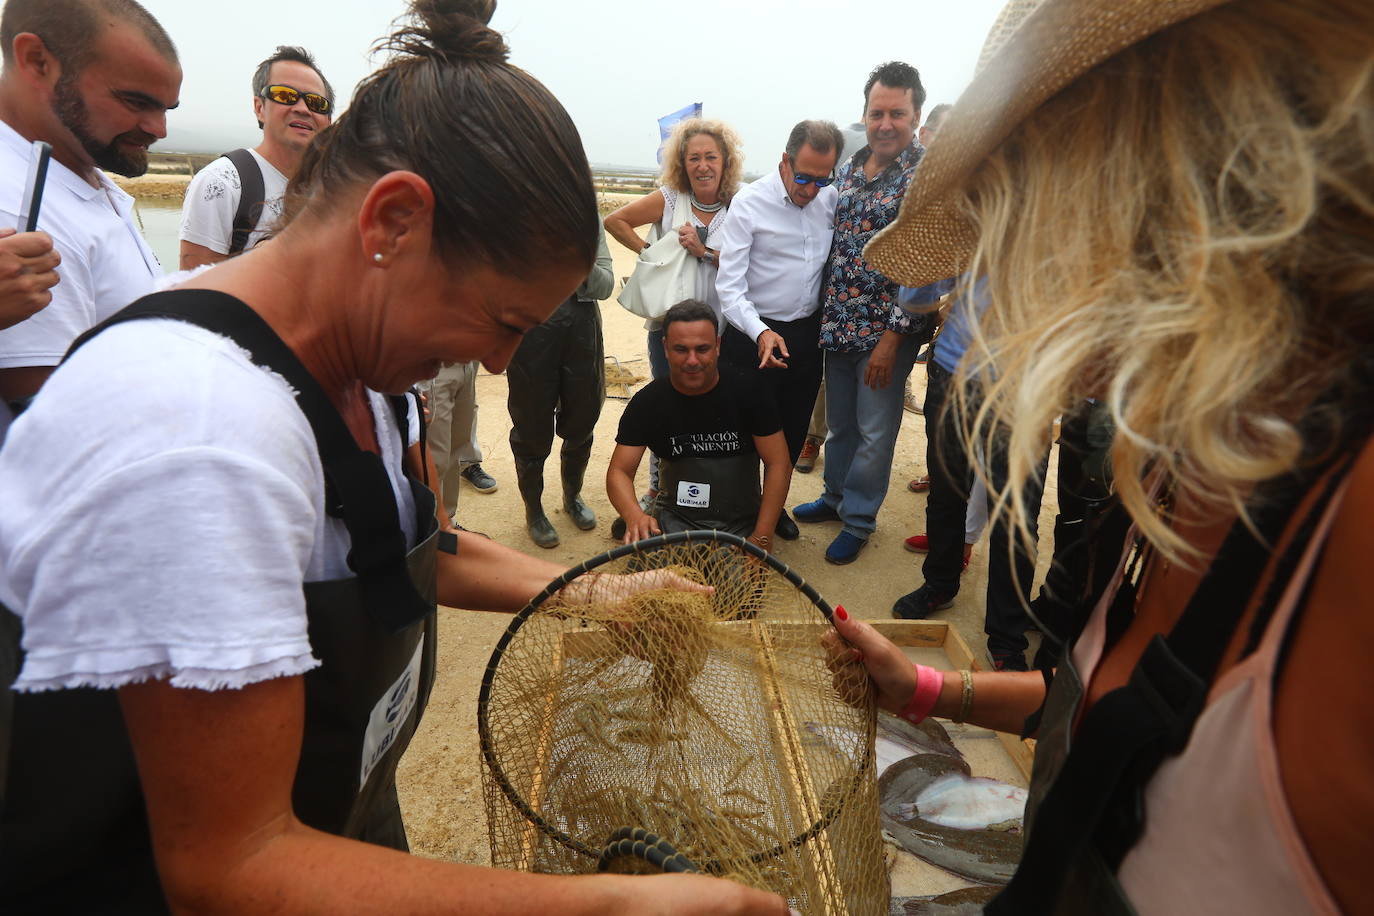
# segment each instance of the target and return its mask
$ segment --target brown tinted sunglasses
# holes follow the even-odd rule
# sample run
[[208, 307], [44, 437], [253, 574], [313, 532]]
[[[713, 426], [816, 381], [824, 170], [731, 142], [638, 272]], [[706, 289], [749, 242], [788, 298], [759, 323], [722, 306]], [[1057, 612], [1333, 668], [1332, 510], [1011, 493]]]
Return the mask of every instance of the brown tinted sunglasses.
[[295, 88], [283, 85], [271, 85], [264, 88], [262, 92], [262, 97], [286, 106], [293, 106], [302, 98], [304, 98], [307, 109], [315, 114], [328, 115], [332, 113], [332, 102], [325, 96], [316, 93], [308, 92], [303, 93]]

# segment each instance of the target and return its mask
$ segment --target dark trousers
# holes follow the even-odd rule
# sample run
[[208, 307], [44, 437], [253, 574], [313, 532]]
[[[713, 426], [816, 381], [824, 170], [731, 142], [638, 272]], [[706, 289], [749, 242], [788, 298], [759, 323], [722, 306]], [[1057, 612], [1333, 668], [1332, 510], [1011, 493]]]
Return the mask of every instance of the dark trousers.
[[512, 422], [510, 443], [517, 465], [541, 465], [550, 453], [555, 433], [563, 440], [561, 455], [564, 467], [585, 467], [591, 452], [594, 429], [604, 402], [604, 353], [599, 305], [569, 298], [544, 323], [528, 331], [508, 366], [508, 408]]
[[795, 463], [803, 446], [823, 373], [823, 359], [819, 344], [820, 309], [810, 317], [787, 322], [763, 319], [765, 324], [783, 338], [790, 354], [787, 369], [773, 368], [759, 370], [757, 344], [733, 326], [728, 325], [722, 339], [721, 361], [740, 372], [752, 384], [772, 398], [778, 408], [791, 462]]
[[[931, 482], [927, 498], [927, 534], [930, 548], [922, 567], [926, 585], [938, 595], [953, 596], [959, 591], [967, 502], [974, 472], [962, 438], [962, 417], [952, 407], [950, 396], [951, 374], [932, 359], [928, 363], [928, 383], [924, 410], [927, 432], [927, 467]], [[988, 581], [985, 624], [989, 651], [994, 657], [1023, 653], [1028, 645], [1024, 632], [1031, 622], [1025, 611], [1035, 572], [1035, 554], [1024, 546], [1005, 513], [992, 525], [988, 558]], [[1023, 494], [1026, 510], [1032, 519], [1038, 518], [1048, 457], [1048, 450], [1039, 464], [1038, 473], [1026, 482]], [[990, 495], [1007, 486], [1007, 461], [1004, 449], [995, 440], [988, 468]], [[964, 409], [975, 412], [978, 402], [970, 400]], [[1031, 536], [1038, 540], [1037, 524], [1031, 523]], [[1009, 554], [1009, 544], [1015, 542], [1015, 554]]]
[[[1024, 608], [1029, 602], [1035, 571], [1038, 537], [1038, 519], [1043, 496], [1049, 453], [1047, 448], [1033, 475], [1025, 481], [1022, 492], [1031, 540], [1029, 549], [1005, 512], [992, 527], [989, 548], [989, 569], [985, 626], [989, 652], [994, 657], [1023, 654], [1028, 646], [1024, 631], [1032, 624]], [[1007, 485], [1008, 476], [1006, 452], [1000, 440], [994, 442], [989, 467], [990, 493], [1001, 492]], [[1009, 555], [1009, 545], [1015, 546]]]
[[1047, 576], [1031, 608], [1039, 624], [1049, 631], [1036, 656], [1036, 667], [1053, 667], [1059, 661], [1063, 643], [1075, 638], [1077, 626], [1111, 580], [1130, 521], [1112, 497], [1104, 457], [1114, 432], [1110, 417], [1104, 408], [1086, 401], [1076, 412], [1063, 418], [1060, 429], [1057, 480], [1058, 509], [1054, 527], [1054, 552]]
[[931, 359], [927, 362], [928, 378], [924, 407], [927, 442], [926, 464], [930, 481], [926, 504], [926, 532], [929, 542], [929, 549], [922, 566], [923, 577], [930, 590], [942, 596], [953, 596], [959, 592], [962, 563], [967, 505], [973, 478], [972, 468], [962, 440], [960, 418], [954, 410], [947, 408], [952, 375]]

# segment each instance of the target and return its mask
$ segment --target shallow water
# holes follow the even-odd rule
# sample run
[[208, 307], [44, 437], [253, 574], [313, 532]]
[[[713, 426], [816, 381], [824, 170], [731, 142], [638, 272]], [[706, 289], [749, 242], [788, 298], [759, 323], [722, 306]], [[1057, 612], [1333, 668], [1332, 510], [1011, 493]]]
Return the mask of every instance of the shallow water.
[[135, 219], [147, 242], [162, 265], [164, 273], [176, 272], [179, 262], [179, 236], [181, 204], [168, 201], [138, 200], [135, 207]]

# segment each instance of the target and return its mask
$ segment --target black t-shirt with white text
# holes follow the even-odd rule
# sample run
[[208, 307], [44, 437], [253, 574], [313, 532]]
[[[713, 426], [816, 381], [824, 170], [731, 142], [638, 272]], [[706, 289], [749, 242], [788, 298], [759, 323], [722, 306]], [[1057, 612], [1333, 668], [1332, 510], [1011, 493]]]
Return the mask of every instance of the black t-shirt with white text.
[[660, 459], [728, 457], [756, 452], [753, 437], [770, 435], [781, 430], [781, 422], [775, 404], [727, 370], [723, 370], [717, 386], [703, 395], [685, 395], [677, 391], [667, 378], [656, 379], [634, 395], [623, 413], [616, 438], [617, 444], [648, 447]]

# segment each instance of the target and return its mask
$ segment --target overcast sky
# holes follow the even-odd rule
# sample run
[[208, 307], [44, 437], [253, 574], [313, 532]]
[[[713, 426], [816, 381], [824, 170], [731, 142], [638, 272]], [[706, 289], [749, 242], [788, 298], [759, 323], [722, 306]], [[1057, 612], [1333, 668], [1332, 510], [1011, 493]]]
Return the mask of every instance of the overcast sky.
[[[705, 116], [726, 119], [743, 137], [746, 170], [760, 172], [776, 163], [791, 125], [804, 118], [830, 118], [845, 127], [861, 115], [863, 85], [872, 67], [895, 58], [917, 66], [928, 92], [927, 106], [954, 101], [969, 81], [984, 38], [1004, 0], [694, 0], [677, 4], [653, 0], [500, 0], [492, 25], [508, 37], [514, 63], [536, 75], [557, 95], [575, 119], [592, 163], [653, 167], [658, 140], [656, 118], [694, 102], [703, 102]], [[381, 62], [367, 52], [405, 7], [403, 0], [242, 0], [219, 4], [202, 0], [141, 0], [177, 42], [185, 72], [180, 108], [169, 115], [169, 135], [156, 149], [213, 152], [255, 144], [260, 134], [252, 117], [250, 84], [253, 68], [279, 44], [300, 44], [313, 51], [344, 105], [357, 82]]]

